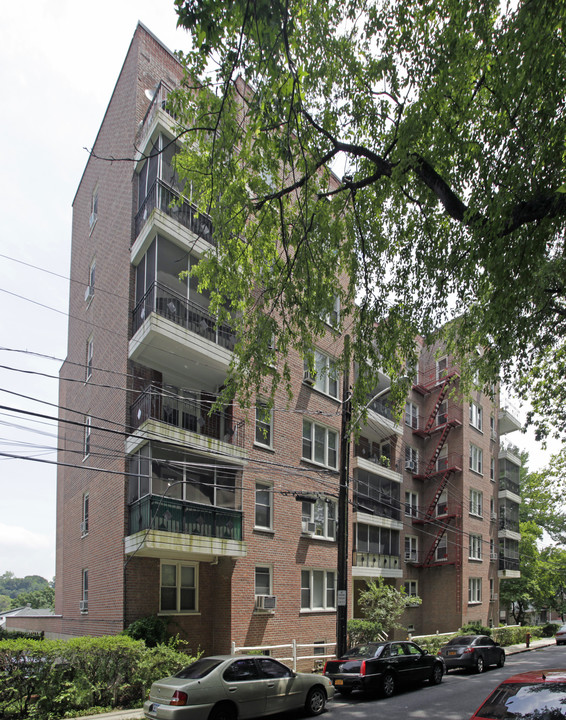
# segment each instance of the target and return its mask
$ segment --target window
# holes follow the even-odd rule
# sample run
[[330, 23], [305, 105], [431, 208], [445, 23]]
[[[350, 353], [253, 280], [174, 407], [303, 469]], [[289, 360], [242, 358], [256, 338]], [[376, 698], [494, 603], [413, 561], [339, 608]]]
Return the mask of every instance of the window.
[[303, 432], [302, 455], [303, 458], [322, 465], [333, 468], [337, 468], [338, 462], [337, 452], [338, 444], [338, 435], [337, 431], [332, 430], [309, 420], [303, 419]]
[[272, 595], [272, 568], [269, 566], [256, 566], [255, 571], [255, 589], [254, 591], [256, 596], [261, 595]]
[[481, 475], [483, 471], [483, 451], [475, 445], [470, 444], [470, 449], [469, 466], [471, 470]]
[[84, 458], [88, 457], [90, 455], [91, 445], [91, 437], [92, 421], [91, 416], [85, 416], [84, 425]]
[[470, 403], [469, 410], [469, 417], [470, 425], [474, 427], [479, 431], [483, 431], [483, 412], [482, 408], [478, 405], [474, 403]]
[[95, 261], [93, 260], [89, 268], [88, 283], [87, 287], [85, 291], [85, 302], [89, 303], [92, 298], [93, 298], [95, 285]]
[[418, 471], [418, 451], [414, 448], [407, 445], [405, 448], [405, 469], [410, 472], [414, 473]]
[[490, 461], [490, 477], [491, 481], [495, 482], [495, 458], [491, 456]]
[[469, 510], [470, 514], [475, 515], [479, 517], [483, 516], [482, 508], [483, 492], [472, 489], [470, 491]]
[[410, 491], [405, 491], [405, 515], [413, 517], [418, 517], [418, 493]]
[[88, 612], [88, 591], [89, 587], [88, 576], [88, 569], [82, 569], [82, 582], [81, 595], [80, 610], [83, 614]]
[[469, 578], [469, 585], [468, 602], [469, 604], [482, 602], [482, 578]]
[[81, 533], [82, 538], [87, 535], [89, 530], [89, 493], [85, 493], [83, 496], [82, 510]]
[[470, 534], [469, 539], [469, 560], [482, 560], [482, 535]]
[[436, 550], [436, 560], [440, 561], [447, 559], [447, 549], [448, 547], [446, 534], [444, 534], [440, 540]]
[[405, 536], [405, 560], [411, 562], [416, 562], [418, 559], [418, 538], [415, 536], [411, 536], [407, 535], [409, 536]]
[[87, 381], [91, 378], [92, 374], [93, 364], [93, 338], [91, 337], [87, 340], [86, 355], [86, 376], [85, 381]]
[[268, 484], [257, 482], [255, 488], [255, 526], [259, 528], [272, 529], [272, 521], [273, 509], [272, 505], [273, 501], [273, 494], [272, 487]]
[[411, 402], [407, 402], [405, 410], [405, 424], [414, 429], [418, 429], [418, 408], [415, 404]]
[[303, 501], [302, 506], [302, 523], [303, 531], [307, 531], [310, 525], [313, 530], [313, 534], [318, 537], [336, 540], [336, 529], [337, 507], [336, 502], [317, 499], [315, 503]]
[[436, 515], [441, 516], [446, 515], [448, 511], [447, 504], [447, 491], [443, 490], [438, 499], [436, 507]]
[[167, 613], [195, 612], [197, 608], [197, 566], [178, 563], [164, 563], [161, 566], [160, 611]]
[[446, 470], [448, 467], [448, 447], [445, 443], [438, 456], [436, 463], [436, 470], [439, 472]]
[[255, 437], [255, 443], [271, 448], [273, 441], [273, 413], [272, 409], [268, 407], [266, 403], [258, 401], [256, 408]]
[[496, 430], [495, 419], [493, 415], [491, 415], [490, 418], [490, 436], [492, 440], [496, 440], [497, 438], [497, 434]]
[[98, 200], [99, 190], [98, 185], [94, 189], [91, 198], [91, 210], [89, 220], [89, 226], [91, 233], [97, 220], [98, 210]]
[[378, 556], [386, 556], [394, 559], [398, 559], [400, 554], [400, 531], [373, 525], [369, 525], [362, 523], [358, 523], [355, 528], [356, 546], [356, 552], [365, 553]]
[[437, 426], [445, 425], [447, 421], [448, 404], [445, 400], [439, 406], [437, 411], [436, 422]]
[[338, 398], [338, 374], [336, 362], [327, 355], [315, 349], [314, 354], [314, 377], [312, 377], [308, 362], [305, 358], [304, 367], [304, 379], [315, 387], [314, 388], [334, 398]]
[[321, 610], [330, 609], [334, 610], [336, 606], [336, 575], [334, 571], [316, 570], [301, 570], [301, 610]]
[[339, 326], [340, 320], [340, 297], [335, 295], [332, 311], [328, 314], [325, 319], [327, 324], [335, 328]]
[[437, 380], [441, 380], [447, 375], [448, 367], [448, 357], [443, 357], [438, 360], [436, 364]]
[[494, 561], [497, 557], [497, 553], [495, 545], [495, 541], [494, 539], [490, 539], [490, 559]]
[[404, 582], [404, 589], [407, 596], [412, 597], [418, 597], [418, 581], [414, 580], [409, 580]]

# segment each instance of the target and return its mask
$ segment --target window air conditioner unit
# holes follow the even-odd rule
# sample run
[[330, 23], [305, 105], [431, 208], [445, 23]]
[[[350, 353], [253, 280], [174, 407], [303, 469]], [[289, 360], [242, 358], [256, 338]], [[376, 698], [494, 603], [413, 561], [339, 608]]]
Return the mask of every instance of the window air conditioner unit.
[[302, 521], [302, 529], [303, 533], [314, 534], [316, 530], [316, 524], [313, 522], [306, 521]]
[[497, 560], [498, 554], [497, 556], [497, 552], [494, 552], [490, 553], [490, 559], [493, 560]]
[[498, 518], [497, 517], [496, 513], [491, 513], [491, 520], [494, 521]]
[[259, 610], [275, 610], [276, 606], [276, 596], [266, 595], [259, 595], [255, 597], [255, 608]]
[[82, 521], [80, 524], [80, 530], [82, 535], [85, 535], [87, 532], [87, 523], [86, 521]]
[[86, 600], [81, 600], [79, 603], [79, 608], [81, 613], [85, 613], [88, 612], [88, 601]]
[[93, 297], [94, 293], [94, 288], [90, 285], [88, 285], [85, 291], [85, 302], [87, 302]]
[[494, 601], [498, 600], [498, 595], [497, 593], [493, 593], [490, 598], [493, 602]]
[[405, 561], [409, 562], [413, 562], [416, 561], [416, 553], [414, 552], [406, 552], [405, 555]]
[[314, 385], [315, 379], [311, 372], [307, 369], [308, 370], [304, 370], [304, 375], [303, 380], [306, 384], [313, 385]]
[[414, 461], [407, 461], [405, 464], [405, 469], [408, 471], [414, 471], [416, 467], [416, 465]]

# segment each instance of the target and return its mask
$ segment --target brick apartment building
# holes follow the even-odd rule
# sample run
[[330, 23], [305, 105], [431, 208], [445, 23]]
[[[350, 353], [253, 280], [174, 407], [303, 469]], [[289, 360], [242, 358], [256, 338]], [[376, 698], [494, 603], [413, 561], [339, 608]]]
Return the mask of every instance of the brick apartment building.
[[[293, 406], [278, 396], [272, 411], [265, 411], [260, 397], [248, 416], [235, 405], [211, 415], [210, 406], [226, 379], [234, 338], [230, 326], [218, 326], [191, 280], [178, 280], [215, 243], [211, 224], [189, 201], [171, 204], [179, 195], [171, 165], [174, 133], [163, 100], [183, 76], [177, 60], [144, 26], [138, 24], [73, 203], [68, 355], [61, 370], [55, 616], [36, 621], [36, 627], [61, 637], [118, 633], [137, 618], [159, 614], [197, 650], [226, 653], [233, 642], [238, 646], [332, 642], [336, 639], [337, 519], [341, 383], [327, 373], [343, 345], [332, 330], [317, 349], [318, 377], [310, 377], [300, 356], [294, 357]], [[387, 405], [388, 378], [382, 377], [358, 441], [351, 446], [348, 542], [348, 617], [359, 615], [355, 599], [366, 579], [379, 577], [422, 598], [422, 605], [409, 609], [404, 619], [407, 629], [418, 634], [455, 630], [469, 620], [499, 623], [498, 578], [518, 575], [519, 457], [500, 448], [500, 436], [520, 427], [513, 415], [479, 392], [472, 402], [455, 402], [458, 370], [434, 349], [423, 350], [402, 423], [396, 423]], [[131, 162], [108, 162], [112, 158], [132, 158]]]

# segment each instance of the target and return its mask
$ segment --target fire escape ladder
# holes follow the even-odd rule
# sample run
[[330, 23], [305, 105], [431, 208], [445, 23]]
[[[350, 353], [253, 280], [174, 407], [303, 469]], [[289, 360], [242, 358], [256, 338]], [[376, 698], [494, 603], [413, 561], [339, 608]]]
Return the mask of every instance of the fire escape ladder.
[[434, 518], [434, 512], [436, 508], [438, 501], [448, 482], [449, 477], [454, 469], [450, 468], [445, 471], [442, 475], [439, 483], [436, 489], [435, 494], [425, 514], [424, 518], [424, 522], [428, 522]]
[[443, 380], [438, 398], [428, 420], [424, 430], [425, 434], [429, 434], [432, 428], [440, 406], [442, 403], [447, 393], [449, 385], [454, 377], [454, 373], [452, 373]]
[[442, 538], [446, 532], [447, 528], [447, 524], [442, 524], [437, 533], [431, 545], [423, 562], [422, 567], [429, 567], [440, 542]]
[[447, 422], [444, 426], [441, 434], [435, 449], [428, 463], [424, 474], [428, 477], [433, 474], [436, 464], [436, 462], [445, 443], [449, 433], [452, 428], [451, 424]]

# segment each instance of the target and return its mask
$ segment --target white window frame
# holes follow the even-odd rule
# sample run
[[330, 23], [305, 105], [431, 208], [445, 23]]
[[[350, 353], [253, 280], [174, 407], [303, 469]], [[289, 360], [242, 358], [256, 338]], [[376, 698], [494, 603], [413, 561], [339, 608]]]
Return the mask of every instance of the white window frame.
[[483, 408], [479, 405], [473, 402], [471, 402], [469, 406], [469, 419], [470, 425], [479, 431], [483, 433]]
[[334, 328], [338, 327], [340, 323], [340, 313], [341, 309], [340, 296], [336, 295], [334, 298], [333, 308], [331, 312], [326, 316], [325, 322], [329, 325]]
[[88, 382], [92, 376], [93, 365], [94, 343], [92, 334], [88, 339], [86, 349], [85, 378], [85, 382]]
[[[265, 530], [273, 530], [273, 486], [268, 483], [257, 481], [255, 485], [254, 527]], [[258, 522], [258, 509], [263, 509], [266, 508], [270, 520], [266, 526]], [[264, 501], [267, 494], [267, 502]]]
[[[259, 564], [255, 566], [254, 573], [254, 593], [255, 597], [263, 595], [273, 595], [273, 566], [266, 564]], [[262, 584], [258, 584], [258, 572], [263, 574], [265, 576], [266, 574], [268, 579], [267, 590]]]
[[448, 370], [448, 356], [443, 356], [437, 360], [436, 365], [436, 374], [437, 382], [445, 378], [447, 374]]
[[[338, 469], [338, 460], [339, 438], [337, 431], [304, 418], [303, 423], [302, 448], [302, 459], [318, 465], [334, 469]], [[323, 441], [324, 457], [322, 461], [315, 459], [316, 449], [316, 444], [321, 441], [317, 437], [317, 433], [320, 439], [320, 433], [324, 434]], [[305, 454], [305, 440], [310, 444], [310, 455]], [[334, 439], [334, 448], [330, 447], [331, 443], [328, 441], [332, 436]], [[333, 463], [331, 458], [334, 453], [335, 462]], [[308, 427], [308, 436], [306, 433]]]
[[418, 463], [419, 461], [418, 450], [413, 447], [409, 445], [405, 445], [405, 469], [408, 464], [412, 463], [414, 467], [414, 472], [418, 471], [419, 464]]
[[261, 401], [257, 401], [255, 423], [255, 436], [254, 438], [255, 444], [272, 449], [273, 447], [273, 409], [267, 405], [267, 403]]
[[91, 450], [92, 419], [90, 415], [86, 415], [84, 421], [84, 430], [83, 453], [85, 459], [89, 457]]
[[93, 190], [91, 197], [90, 209], [89, 224], [89, 230], [91, 234], [97, 221], [98, 213], [99, 189], [98, 183]]
[[418, 503], [419, 497], [417, 492], [411, 491], [405, 491], [405, 515], [412, 517], [418, 517]]
[[82, 606], [81, 613], [88, 613], [88, 604], [89, 584], [88, 571], [87, 567], [82, 569], [81, 592]]
[[495, 483], [495, 459], [492, 455], [490, 458], [490, 480]]
[[483, 475], [483, 450], [477, 446], [470, 442], [470, 447], [469, 466], [470, 470], [480, 475]]
[[404, 586], [405, 594], [409, 597], [418, 597], [418, 580], [405, 580], [403, 586]]
[[468, 598], [468, 604], [478, 604], [482, 603], [482, 577], [469, 577]]
[[[339, 379], [336, 360], [325, 353], [315, 349], [314, 354], [314, 377], [313, 388], [320, 392], [333, 398], [338, 400], [339, 392]], [[304, 360], [304, 371], [305, 375], [310, 372], [308, 360]]]
[[404, 558], [406, 562], [416, 562], [418, 559], [418, 552], [419, 548], [418, 537], [411, 535], [405, 535], [404, 544]]
[[438, 517], [446, 515], [448, 512], [448, 494], [446, 489], [443, 490], [438, 498], [436, 505], [436, 516]]
[[435, 555], [437, 561], [447, 561], [448, 555], [448, 540], [447, 535], [445, 532], [439, 543], [436, 549]]
[[[301, 597], [300, 608], [301, 612], [328, 610], [331, 611], [336, 611], [336, 570], [314, 569], [309, 569], [305, 568], [301, 570]], [[323, 585], [319, 590], [318, 594], [322, 597], [322, 603], [314, 605], [315, 586], [315, 582], [321, 581]], [[308, 602], [305, 601], [308, 593]]]
[[[175, 614], [193, 614], [198, 612], [199, 584], [198, 563], [180, 562], [169, 560], [162, 560], [160, 564], [159, 595], [159, 610], [160, 614], [168, 615]], [[175, 586], [176, 601], [176, 605], [175, 609], [162, 609], [162, 602], [163, 578], [163, 566], [175, 567], [175, 585], [164, 586], [170, 588]], [[181, 608], [181, 596], [182, 586], [180, 582], [183, 567], [189, 568], [193, 569], [194, 584], [191, 588], [194, 592], [194, 606], [191, 608]]]
[[84, 537], [88, 535], [89, 529], [89, 492], [84, 492], [82, 500], [82, 515], [81, 532], [81, 536]]
[[445, 399], [439, 406], [437, 411], [436, 418], [436, 427], [442, 426], [446, 424], [448, 419], [448, 403]]
[[416, 429], [419, 427], [418, 406], [414, 403], [407, 401], [405, 408], [405, 424], [409, 427]]
[[469, 560], [480, 561], [482, 560], [482, 549], [483, 539], [481, 534], [469, 534], [469, 553], [468, 558]]
[[470, 489], [469, 502], [469, 514], [479, 517], [483, 517], [483, 492], [472, 488]]
[[319, 498], [315, 503], [304, 501], [302, 503], [302, 523], [312, 523], [316, 526], [313, 535], [318, 538], [336, 541], [337, 519], [337, 502], [332, 500], [327, 501]]

